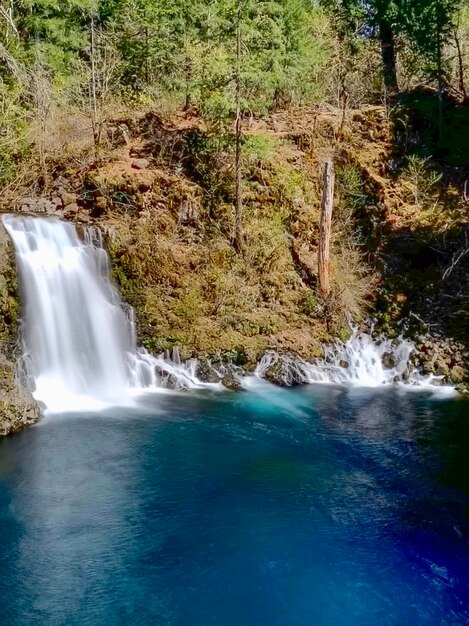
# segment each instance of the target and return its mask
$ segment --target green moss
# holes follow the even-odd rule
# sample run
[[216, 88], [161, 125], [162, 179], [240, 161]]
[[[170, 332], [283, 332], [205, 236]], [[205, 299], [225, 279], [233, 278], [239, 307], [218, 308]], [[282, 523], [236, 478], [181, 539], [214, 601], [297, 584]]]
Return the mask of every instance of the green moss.
[[148, 336], [143, 338], [142, 343], [143, 347], [153, 354], [158, 354], [167, 350], [170, 350], [175, 347], [180, 347], [184, 345], [184, 337], [175, 335], [177, 336], [162, 337], [152, 336]]
[[278, 331], [278, 326], [274, 321], [270, 320], [264, 323], [259, 325], [259, 334], [262, 335], [271, 336], [277, 333]]
[[196, 284], [180, 295], [174, 310], [175, 314], [181, 319], [181, 323], [185, 326], [194, 322], [199, 317], [203, 316], [206, 310], [206, 303], [205, 303], [202, 295], [200, 286]]
[[300, 305], [300, 309], [306, 316], [313, 317], [317, 316], [318, 310], [318, 303], [316, 295], [311, 289], [305, 289], [301, 291], [299, 305]]
[[345, 326], [340, 329], [340, 330], [338, 334], [339, 338], [344, 342], [345, 342], [351, 337], [352, 333], [350, 326]]

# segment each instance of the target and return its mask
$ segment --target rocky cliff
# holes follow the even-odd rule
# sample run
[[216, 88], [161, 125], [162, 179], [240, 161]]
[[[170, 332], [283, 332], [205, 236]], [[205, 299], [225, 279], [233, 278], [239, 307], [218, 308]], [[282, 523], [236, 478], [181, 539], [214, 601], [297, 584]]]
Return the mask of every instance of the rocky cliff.
[[17, 380], [15, 362], [19, 355], [18, 337], [20, 306], [18, 284], [12, 244], [2, 224], [0, 223], [0, 374], [0, 435], [5, 435], [22, 429], [34, 423], [39, 419], [40, 413], [39, 407], [29, 392]]

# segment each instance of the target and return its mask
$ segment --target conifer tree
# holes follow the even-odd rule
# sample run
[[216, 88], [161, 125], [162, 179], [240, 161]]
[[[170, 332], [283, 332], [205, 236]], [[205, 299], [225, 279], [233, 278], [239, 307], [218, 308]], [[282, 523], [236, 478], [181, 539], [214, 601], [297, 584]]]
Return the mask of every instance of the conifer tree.
[[443, 47], [451, 32], [455, 16], [462, 4], [461, 0], [322, 0], [322, 3], [338, 22], [338, 31], [342, 36], [355, 37], [373, 37], [379, 40], [381, 48], [383, 79], [384, 85], [389, 93], [397, 92], [398, 88], [396, 62], [396, 42], [398, 38], [404, 38], [406, 43], [417, 52], [426, 65], [430, 78], [432, 73], [438, 76], [438, 81], [441, 89], [444, 75]]

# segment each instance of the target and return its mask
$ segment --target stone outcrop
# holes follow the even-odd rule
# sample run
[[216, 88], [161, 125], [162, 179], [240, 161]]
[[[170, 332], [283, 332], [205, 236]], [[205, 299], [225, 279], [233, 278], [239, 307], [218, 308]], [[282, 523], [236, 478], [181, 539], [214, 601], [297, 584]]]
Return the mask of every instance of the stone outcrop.
[[422, 369], [425, 374], [431, 374], [443, 377], [443, 381], [447, 383], [460, 384], [468, 381], [468, 375], [467, 364], [469, 361], [469, 353], [463, 344], [449, 338], [444, 338], [437, 334], [420, 335], [416, 339], [416, 359], [417, 363]]
[[38, 405], [30, 393], [21, 385], [17, 382], [16, 377], [15, 367], [5, 356], [0, 354], [0, 436], [21, 430], [26, 427], [35, 423], [40, 418], [40, 411]]

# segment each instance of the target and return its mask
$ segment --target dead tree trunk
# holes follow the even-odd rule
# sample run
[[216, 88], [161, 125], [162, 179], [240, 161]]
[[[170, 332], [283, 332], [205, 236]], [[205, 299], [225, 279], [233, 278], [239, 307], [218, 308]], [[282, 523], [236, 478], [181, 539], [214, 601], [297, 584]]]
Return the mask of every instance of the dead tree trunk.
[[242, 186], [242, 158], [241, 151], [242, 131], [241, 108], [241, 58], [242, 52], [241, 29], [242, 7], [241, 0], [238, 0], [238, 4], [236, 41], [236, 109], [235, 138], [235, 216], [235, 246], [238, 252], [244, 255], [245, 251], [243, 223]]
[[97, 88], [96, 61], [95, 30], [94, 14], [92, 12], [90, 23], [90, 48], [91, 70], [91, 82], [90, 89], [92, 117], [92, 126], [95, 149], [99, 148], [100, 140], [100, 126], [98, 118]]
[[318, 276], [319, 288], [321, 295], [325, 298], [329, 297], [331, 292], [330, 275], [330, 246], [333, 204], [334, 194], [334, 169], [332, 160], [327, 160], [324, 165], [323, 176], [323, 187], [321, 208], [318, 265]]

